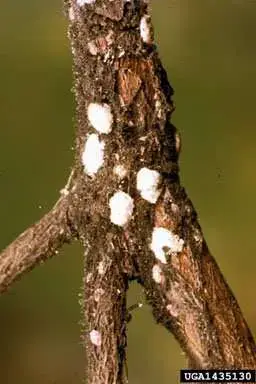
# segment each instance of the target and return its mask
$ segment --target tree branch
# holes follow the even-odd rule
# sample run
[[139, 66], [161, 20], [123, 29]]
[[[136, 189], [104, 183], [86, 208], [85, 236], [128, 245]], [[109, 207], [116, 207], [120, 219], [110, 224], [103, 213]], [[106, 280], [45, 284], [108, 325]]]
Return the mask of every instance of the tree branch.
[[199, 225], [194, 207], [180, 184], [178, 160], [181, 140], [175, 128], [170, 122], [171, 113], [174, 109], [172, 99], [173, 92], [159, 58], [153, 39], [153, 33], [146, 0], [127, 1], [123, 0], [65, 0], [65, 7], [70, 21], [69, 34], [74, 62], [74, 85], [77, 108], [76, 156], [71, 178], [63, 191], [63, 196], [53, 209], [36, 224], [21, 235], [0, 255], [0, 287], [2, 292], [19, 276], [54, 254], [61, 245], [75, 236], [81, 240], [85, 253], [84, 290], [83, 310], [85, 327], [83, 336], [86, 343], [87, 359], [87, 379], [89, 384], [125, 384], [124, 370], [126, 338], [126, 292], [129, 280], [135, 279], [141, 283], [152, 306], [155, 318], [173, 333], [186, 353], [193, 368], [256, 368], [256, 350], [253, 338], [236, 301], [209, 251]]
[[[148, 13], [147, 3], [142, 0], [127, 2], [120, 0], [110, 3], [105, 0], [86, 2], [66, 1], [70, 24], [69, 34], [74, 61], [75, 91], [77, 106], [77, 167], [80, 171], [80, 179], [77, 183], [75, 211], [79, 218], [76, 227], [85, 247], [92, 247], [91, 255], [97, 255], [97, 263], [104, 263], [104, 256], [112, 253], [107, 245], [111, 239], [114, 249], [119, 250], [119, 270], [124, 271], [122, 265], [124, 258], [128, 266], [126, 273], [130, 279], [136, 279], [143, 285], [157, 320], [173, 333], [186, 353], [193, 368], [254, 368], [256, 363], [255, 344], [237, 303], [215, 263], [209, 253], [193, 207], [180, 183], [178, 173], [178, 159], [180, 148], [180, 138], [175, 128], [169, 121], [173, 109], [172, 90], [153, 43], [152, 27]], [[85, 283], [85, 319], [90, 318], [90, 327], [86, 334], [89, 360], [88, 383], [96, 383], [97, 377], [100, 383], [119, 383], [117, 378], [113, 381], [106, 379], [115, 377], [107, 366], [104, 379], [97, 376], [98, 369], [93, 369], [101, 360], [100, 356], [103, 345], [95, 348], [88, 335], [94, 328], [101, 336], [103, 331], [100, 321], [88, 314], [88, 300], [92, 295]], [[86, 272], [95, 275], [95, 266], [89, 252]], [[83, 220], [85, 213], [90, 218], [85, 234]], [[117, 321], [122, 314], [112, 311], [112, 316]], [[93, 305], [89, 311], [93, 313]], [[104, 308], [104, 299], [101, 304]]]
[[86, 258], [84, 285], [84, 304], [85, 324], [84, 337], [87, 353], [87, 376], [89, 384], [108, 383], [114, 383], [127, 384], [125, 368], [126, 350], [126, 320], [127, 316], [126, 305], [126, 292], [128, 288], [128, 278], [125, 269], [124, 263], [120, 259], [120, 248], [116, 240], [108, 235], [107, 238], [102, 233], [99, 237], [94, 231], [97, 241], [97, 246], [93, 246], [89, 251]]
[[67, 213], [68, 201], [67, 197], [61, 197], [60, 199], [50, 212], [43, 216], [40, 221], [36, 223], [25, 231], [12, 242], [0, 255], [0, 292], [4, 292], [7, 288], [23, 274], [34, 268], [36, 265], [41, 263], [55, 254], [62, 245], [70, 240], [71, 236], [70, 230], [67, 218]]
[[[172, 332], [189, 358], [191, 368], [223, 368], [236, 369], [240, 368], [255, 369], [256, 363], [256, 352], [255, 343], [238, 305], [233, 295], [225, 281], [216, 263], [210, 254], [197, 219], [195, 211], [183, 188], [166, 180], [162, 195], [156, 205], [153, 220], [155, 231], [164, 228], [168, 230], [169, 242], [161, 245], [166, 246], [166, 251], [161, 260], [152, 260], [151, 255], [146, 256], [146, 251], [140, 252], [137, 258], [140, 281], [145, 288], [156, 319]], [[138, 222], [145, 221], [145, 213], [139, 212]], [[135, 244], [145, 244], [144, 234]], [[154, 247], [155, 254], [159, 254], [159, 249]]]

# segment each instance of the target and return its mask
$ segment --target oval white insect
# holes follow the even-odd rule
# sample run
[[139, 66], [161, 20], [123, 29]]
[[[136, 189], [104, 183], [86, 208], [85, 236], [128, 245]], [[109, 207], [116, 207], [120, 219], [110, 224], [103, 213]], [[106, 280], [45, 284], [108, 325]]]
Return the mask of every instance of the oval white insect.
[[162, 227], [154, 227], [152, 235], [152, 239], [150, 247], [151, 249], [154, 253], [156, 258], [160, 260], [162, 263], [166, 264], [167, 262], [165, 252], [163, 248], [169, 248], [171, 253], [177, 253], [182, 251], [184, 243], [184, 240], [180, 238], [172, 232], [172, 231]]
[[87, 111], [88, 119], [93, 128], [97, 130], [99, 133], [108, 134], [111, 132], [112, 128], [113, 121], [113, 117], [110, 106], [106, 104], [90, 103]]
[[89, 175], [90, 176], [94, 176], [101, 167], [103, 166], [104, 162], [104, 149], [105, 145], [103, 141], [100, 141], [98, 135], [96, 134], [90, 134], [86, 142], [84, 150], [82, 154], [82, 162], [84, 166], [85, 173]]
[[160, 187], [159, 189], [159, 184], [161, 180], [161, 176], [160, 173], [154, 170], [149, 169], [149, 168], [144, 167], [142, 168], [141, 168], [137, 175], [137, 188], [140, 192], [141, 196], [146, 200], [153, 204], [156, 203], [157, 200], [160, 195], [161, 191]]
[[111, 212], [110, 217], [111, 222], [119, 226], [125, 226], [130, 220], [132, 216], [134, 207], [134, 203], [133, 200], [130, 195], [122, 191], [117, 191], [110, 199], [109, 204]]

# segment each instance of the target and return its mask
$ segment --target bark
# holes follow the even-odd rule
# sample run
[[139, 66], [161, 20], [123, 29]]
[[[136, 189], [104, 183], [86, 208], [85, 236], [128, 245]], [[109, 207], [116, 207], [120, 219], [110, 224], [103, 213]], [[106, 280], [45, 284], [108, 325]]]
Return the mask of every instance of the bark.
[[58, 249], [66, 242], [70, 241], [71, 237], [71, 233], [68, 224], [66, 215], [68, 203], [67, 199], [65, 197], [60, 199], [50, 212], [43, 216], [41, 220], [29, 228], [17, 237], [0, 255], [0, 293], [4, 292], [7, 288], [23, 274], [34, 268], [37, 264], [42, 263], [53, 255], [58, 253]]
[[[169, 121], [174, 108], [172, 100], [173, 92], [159, 58], [153, 39], [153, 32], [146, 1], [105, 0], [89, 1], [65, 0], [65, 9], [69, 19], [69, 35], [73, 56], [74, 87], [77, 109], [76, 155], [72, 175], [64, 192], [63, 202], [34, 227], [28, 230], [4, 251], [0, 258], [0, 271], [4, 270], [1, 289], [6, 287], [21, 273], [31, 268], [42, 259], [52, 254], [62, 242], [78, 237], [84, 246], [85, 253], [83, 310], [85, 326], [83, 334], [87, 353], [87, 379], [90, 384], [125, 383], [127, 379], [124, 372], [126, 339], [126, 291], [130, 280], [136, 279], [144, 288], [156, 320], [172, 332], [187, 355], [192, 368], [256, 368], [256, 350], [254, 340], [238, 305], [208, 249], [193, 206], [179, 180], [178, 159], [181, 139], [176, 129]], [[121, 221], [124, 200], [118, 200], [117, 218], [114, 203], [118, 195], [129, 201]], [[92, 139], [98, 144], [90, 152], [86, 152]], [[13, 266], [13, 249], [21, 260]], [[35, 242], [32, 249], [26, 245], [31, 237]], [[37, 250], [36, 242], [42, 245]], [[95, 163], [90, 162], [95, 156]]]

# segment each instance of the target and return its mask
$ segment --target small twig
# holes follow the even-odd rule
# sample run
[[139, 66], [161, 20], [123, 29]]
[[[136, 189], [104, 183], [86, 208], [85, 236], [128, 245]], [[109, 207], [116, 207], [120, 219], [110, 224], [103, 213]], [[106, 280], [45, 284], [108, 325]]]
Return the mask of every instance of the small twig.
[[29, 228], [14, 240], [0, 255], [0, 292], [4, 292], [9, 286], [23, 274], [27, 272], [45, 260], [53, 256], [62, 245], [70, 240], [71, 234], [67, 219], [67, 209], [68, 203], [67, 198], [62, 197], [50, 212], [41, 218], [41, 220]]

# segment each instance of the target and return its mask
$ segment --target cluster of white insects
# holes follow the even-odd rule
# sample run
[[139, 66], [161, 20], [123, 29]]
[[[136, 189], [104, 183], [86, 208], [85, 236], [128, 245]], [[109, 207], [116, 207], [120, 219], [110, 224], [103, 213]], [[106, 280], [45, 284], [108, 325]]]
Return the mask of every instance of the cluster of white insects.
[[[101, 136], [111, 134], [114, 119], [109, 104], [90, 103], [87, 110], [88, 121], [97, 133], [92, 133], [88, 135], [82, 155], [82, 161], [85, 173], [93, 178], [96, 177], [97, 172], [104, 164], [104, 151], [105, 143]], [[167, 263], [165, 248], [169, 249], [171, 253], [177, 253], [183, 250], [184, 240], [170, 230], [162, 227], [153, 227], [152, 236], [150, 247], [156, 258], [163, 264]], [[110, 215], [110, 221], [116, 225], [125, 228], [128, 224], [132, 217], [134, 208], [134, 199], [126, 192], [119, 190], [113, 194], [109, 201]], [[136, 187], [142, 198], [152, 204], [156, 203], [161, 193], [161, 176], [159, 172], [143, 166], [137, 173], [136, 178]], [[154, 264], [152, 271], [152, 277], [157, 284], [164, 284], [164, 276], [161, 268], [158, 264]], [[121, 180], [127, 176], [127, 170], [123, 164], [117, 164], [113, 170], [114, 175]], [[101, 345], [101, 333], [95, 329], [90, 332], [90, 340], [96, 347]]]
[[[104, 152], [105, 142], [101, 138], [102, 134], [108, 135], [112, 131], [113, 117], [110, 107], [106, 104], [90, 103], [87, 110], [88, 121], [97, 133], [92, 133], [88, 135], [82, 155], [82, 162], [84, 167], [85, 173], [93, 178], [95, 177], [98, 171], [104, 164]], [[129, 222], [132, 217], [134, 206], [134, 199], [128, 194], [120, 190], [115, 193], [109, 200], [110, 214], [110, 218], [111, 222], [118, 226], [125, 227]], [[161, 180], [160, 172], [144, 167], [138, 171], [136, 179], [137, 188], [142, 198], [152, 204], [156, 203], [161, 191], [159, 187]], [[117, 164], [114, 168], [113, 173], [120, 179], [124, 178], [127, 174], [126, 168], [121, 164]], [[159, 253], [156, 253], [159, 259], [162, 258]]]
[[[110, 134], [112, 130], [114, 119], [110, 106], [104, 103], [102, 104], [93, 102], [88, 105], [87, 112], [88, 122], [95, 132], [89, 134], [85, 143], [84, 150], [82, 154], [82, 162], [85, 173], [93, 179], [96, 175], [100, 168], [104, 166], [104, 152], [105, 146], [104, 135]], [[156, 258], [163, 264], [167, 263], [165, 248], [169, 249], [171, 253], [177, 253], [183, 250], [184, 240], [180, 238], [170, 230], [162, 227], [153, 227], [152, 236], [150, 247]], [[149, 203], [155, 205], [162, 191], [161, 184], [162, 178], [159, 172], [143, 166], [137, 173], [136, 178], [136, 184], [137, 190], [141, 197]], [[121, 190], [117, 190], [109, 200], [110, 216], [110, 221], [114, 224], [121, 227], [126, 228], [133, 216], [134, 204], [134, 199], [127, 193]], [[151, 32], [150, 28], [149, 17], [146, 15], [142, 17], [139, 27], [141, 39], [145, 43], [151, 43]], [[158, 263], [153, 266], [152, 273], [152, 277], [157, 284], [164, 284], [164, 275], [161, 267]], [[117, 164], [113, 170], [114, 175], [120, 180], [124, 179], [127, 175], [128, 171], [123, 164]], [[100, 332], [94, 329], [90, 333], [90, 339], [93, 344], [99, 347], [102, 341]], [[77, 0], [78, 7], [87, 4], [92, 4], [96, 0]], [[74, 19], [74, 14], [71, 7], [70, 12], [70, 19]]]

